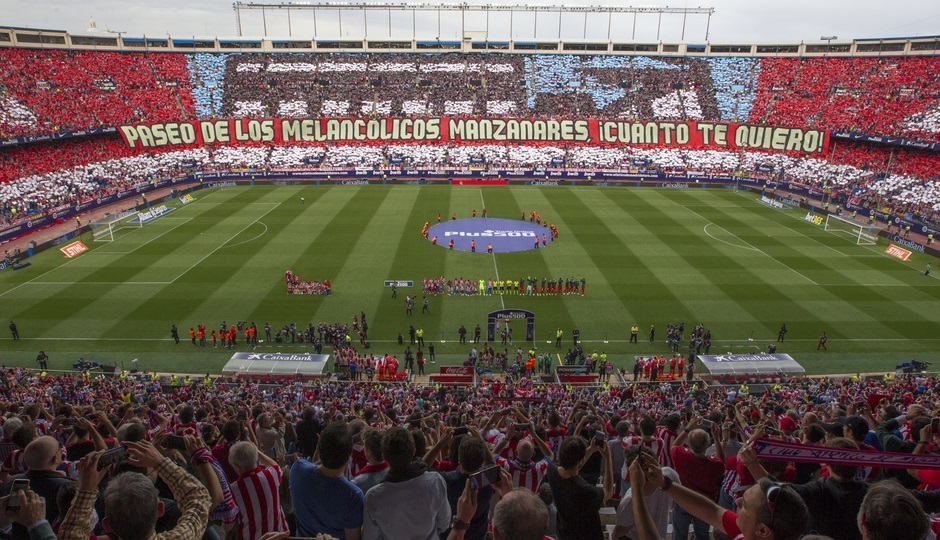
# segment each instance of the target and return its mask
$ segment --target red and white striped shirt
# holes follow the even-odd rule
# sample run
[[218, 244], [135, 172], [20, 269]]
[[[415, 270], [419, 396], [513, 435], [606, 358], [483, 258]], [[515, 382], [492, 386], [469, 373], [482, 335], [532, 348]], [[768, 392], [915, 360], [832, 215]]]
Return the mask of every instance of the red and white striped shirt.
[[23, 449], [16, 449], [7, 456], [0, 468], [3, 472], [12, 475], [20, 474], [26, 472], [27, 468], [23, 456]]
[[665, 427], [658, 427], [655, 434], [663, 440], [665, 445], [665, 451], [666, 463], [663, 465], [673, 468], [670, 450], [674, 444], [675, 439], [678, 438], [678, 433], [672, 431]]
[[47, 434], [51, 426], [51, 422], [41, 418], [34, 421], [38, 435], [42, 436]]
[[363, 445], [359, 444], [354, 444], [345, 473], [347, 479], [351, 480], [360, 474], [363, 468], [368, 465], [368, 460], [365, 454]]
[[237, 519], [239, 540], [254, 540], [269, 532], [285, 532], [289, 531], [288, 525], [280, 504], [278, 491], [282, 478], [280, 467], [273, 465], [266, 468], [259, 467], [252, 471], [242, 474], [231, 486], [231, 491], [240, 512]]
[[546, 459], [537, 462], [521, 463], [514, 459], [508, 460], [498, 456], [494, 458], [495, 463], [506, 470], [511, 475], [513, 487], [522, 487], [537, 492], [543, 478], [551, 462]]
[[546, 442], [553, 452], [557, 452], [561, 443], [567, 435], [567, 428], [561, 425], [558, 429], [552, 428], [546, 430]]
[[6, 439], [0, 439], [0, 461], [5, 461], [8, 456], [16, 450], [18, 449], [18, 446], [13, 443], [13, 442]]
[[[625, 450], [628, 447], [638, 445], [648, 448], [656, 457], [661, 466], [667, 466], [668, 454], [668, 449], [662, 438], [658, 437], [654, 437], [648, 440], [638, 436], [624, 437], [621, 444]], [[628, 482], [628, 464], [625, 462], [622, 468], [622, 477]]]

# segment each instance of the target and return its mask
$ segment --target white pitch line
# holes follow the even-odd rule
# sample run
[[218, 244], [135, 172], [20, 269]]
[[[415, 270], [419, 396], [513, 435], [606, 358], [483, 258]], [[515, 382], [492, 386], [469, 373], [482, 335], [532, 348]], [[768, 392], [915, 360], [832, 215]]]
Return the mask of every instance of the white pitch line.
[[[770, 258], [779, 264], [785, 267], [791, 271], [818, 287], [818, 283], [779, 260], [758, 248], [745, 241], [733, 233], [725, 229], [724, 230], [752, 249]], [[690, 208], [688, 210], [703, 219], [709, 222], [710, 225], [714, 223], [712, 222], [694, 210]], [[738, 248], [743, 246], [734, 246]], [[719, 225], [715, 224], [717, 226], [721, 228]], [[712, 236], [706, 232], [710, 237]]]
[[[69, 265], [80, 259], [78, 258], [68, 260], [64, 263], [41, 274], [28, 281], [26, 281], [7, 291], [0, 293], [0, 298], [18, 289], [24, 285], [29, 285], [30, 283], [37, 282], [41, 277], [46, 276], [59, 269]], [[188, 223], [194, 218], [189, 218], [189, 219], [167, 231], [162, 233], [156, 237], [149, 240], [148, 241], [125, 253], [114, 253], [106, 251], [93, 251], [90, 253], [100, 253], [103, 255], [127, 255], [134, 252], [160, 237], [176, 228]], [[122, 239], [127, 237], [126, 234]], [[46, 283], [41, 281], [38, 283]]]
[[267, 233], [268, 229], [267, 225], [262, 222], [258, 222], [264, 226], [264, 230], [258, 235], [248, 240], [243, 241], [238, 243], [226, 246], [230, 248], [238, 246], [252, 242], [263, 236]]
[[[41, 274], [26, 282], [20, 284], [4, 292], [0, 293], [0, 297], [2, 297], [9, 293], [14, 291], [23, 286], [34, 282], [48, 274], [64, 267], [80, 259], [80, 258], [74, 258]], [[115, 254], [120, 255], [124, 255], [132, 253], [141, 247], [157, 239], [155, 238], [128, 252], [119, 252], [121, 253], [103, 251], [99, 252], [95, 250], [89, 253], [100, 253], [103, 255]], [[196, 200], [204, 200], [210, 196], [222, 191], [218, 190]], [[190, 217], [187, 222], [182, 223], [176, 227], [186, 223], [194, 218]], [[179, 216], [163, 216], [168, 217], [179, 218]], [[177, 228], [175, 227], [167, 231], [163, 234]], [[120, 237], [124, 238], [128, 235]], [[136, 230], [141, 230], [141, 228]], [[131, 231], [132, 233], [136, 231]]]
[[[905, 261], [892, 257], [888, 257], [888, 260], [896, 262], [913, 269], [918, 270], [923, 274], [923, 270]], [[879, 258], [884, 256], [884, 253], [878, 249], [865, 245], [857, 245], [876, 254]], [[802, 222], [802, 218], [792, 214], [783, 213], [785, 215]], [[847, 255], [853, 257], [873, 257], [869, 255], [854, 255]], [[931, 275], [926, 277], [933, 279], [940, 279], [940, 276], [936, 275]], [[783, 212], [783, 210], [772, 208], [771, 209], [779, 212]], [[892, 243], [890, 238], [886, 238], [887, 243]]]
[[721, 239], [714, 236], [708, 232], [708, 227], [713, 225], [724, 231], [729, 234], [736, 237], [736, 235], [734, 235], [722, 227], [712, 222], [711, 222], [703, 227], [703, 231], [710, 237], [715, 240], [726, 244], [730, 246], [748, 250], [759, 251], [752, 247], [737, 245]]
[[23, 286], [27, 285], [50, 273], [66, 266], [80, 259], [78, 258], [73, 258], [66, 262], [61, 265], [57, 266], [38, 276], [30, 280], [20, 284], [2, 293], [0, 293], [0, 297], [2, 297], [9, 293], [14, 291], [18, 289]]
[[30, 282], [35, 285], [166, 285], [172, 282], [136, 282], [132, 281], [118, 282], [77, 281], [63, 282], [40, 281]]
[[[823, 243], [816, 239], [807, 235], [796, 229], [794, 229], [783, 224], [784, 223], [776, 222], [785, 228], [813, 241], [822, 246], [833, 251], [842, 256], [847, 257], [852, 257], [848, 254], [840, 251], [833, 247]], [[743, 193], [738, 193], [738, 195], [744, 197], [749, 200], [755, 200], [748, 197]], [[786, 216], [786, 212], [782, 209], [772, 207], [773, 209], [785, 214]], [[759, 206], [764, 207], [765, 205]]]
[[[494, 268], [496, 275], [496, 281], [499, 282], [499, 276], [495, 252], [492, 253]], [[485, 209], [486, 208], [482, 187], [480, 191], [482, 207]], [[505, 310], [505, 305], [502, 293], [499, 296], [502, 308]]]
[[242, 229], [231, 237], [225, 242], [218, 246], [203, 257], [180, 274], [169, 283], [175, 283], [175, 282], [220, 249], [226, 246], [228, 242], [235, 238], [250, 227], [263, 218], [283, 203], [267, 203], [270, 204], [276, 205], [247, 225]]
[[906, 283], [892, 283], [868, 284], [846, 283], [840, 283], [838, 284], [821, 284], [820, 287], [864, 287], [868, 288], [875, 287], [906, 287], [910, 288], [919, 287], [936, 287], [940, 286], [936, 284], [919, 285]]
[[133, 253], [137, 250], [160, 238], [166, 234], [193, 220], [193, 217], [186, 218], [181, 218], [186, 220], [153, 238], [129, 251], [125, 252], [97, 251], [98, 252], [104, 254], [117, 254], [124, 255]]

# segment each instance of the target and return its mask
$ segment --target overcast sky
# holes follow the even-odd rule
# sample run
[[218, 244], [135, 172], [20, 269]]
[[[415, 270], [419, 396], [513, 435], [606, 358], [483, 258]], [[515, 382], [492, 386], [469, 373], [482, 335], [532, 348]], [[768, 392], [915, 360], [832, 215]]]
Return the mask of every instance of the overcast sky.
[[[708, 40], [714, 43], [793, 42], [818, 40], [822, 36], [838, 36], [842, 41], [857, 38], [939, 35], [940, 31], [940, 0], [897, 0], [888, 2], [872, 0], [716, 0], [701, 3], [676, 0], [671, 7], [715, 7], [708, 29]], [[76, 0], [0, 0], [0, 25], [21, 26], [85, 33], [92, 18], [100, 31], [125, 32], [129, 35], [236, 36], [237, 32], [235, 13], [230, 0]], [[567, 39], [656, 41], [677, 41], [682, 38], [683, 16], [664, 15], [658, 28], [658, 17], [643, 14], [634, 21], [633, 15], [565, 15], [560, 22], [556, 13], [539, 13], [537, 21], [532, 13], [515, 12], [510, 21], [509, 13], [494, 12], [488, 19], [484, 13], [468, 13], [464, 23], [465, 31], [489, 32], [489, 39], [558, 39]], [[444, 12], [439, 23], [436, 12], [402, 13], [368, 12], [368, 25], [363, 25], [363, 12], [342, 12], [342, 27], [337, 10], [323, 10], [316, 14], [316, 35], [322, 38], [341, 37], [361, 37], [366, 29], [370, 38], [388, 37], [430, 39], [459, 39], [461, 21], [459, 12]], [[314, 18], [310, 10], [290, 9], [290, 22], [285, 10], [242, 11], [242, 31], [245, 36], [265, 36], [278, 36], [314, 37]], [[707, 17], [690, 15], [685, 22], [685, 42], [705, 43]], [[564, 5], [609, 4], [612, 0], [592, 1], [567, 0]], [[490, 0], [493, 4], [510, 2]]]

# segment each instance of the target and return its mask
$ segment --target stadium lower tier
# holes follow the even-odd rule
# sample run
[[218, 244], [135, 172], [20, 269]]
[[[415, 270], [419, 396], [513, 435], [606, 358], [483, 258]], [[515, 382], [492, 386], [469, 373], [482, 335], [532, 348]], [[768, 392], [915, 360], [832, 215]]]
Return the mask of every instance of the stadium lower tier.
[[826, 192], [831, 199], [872, 208], [878, 212], [930, 222], [936, 219], [940, 208], [940, 185], [932, 174], [940, 159], [931, 152], [904, 150], [893, 154], [881, 147], [851, 143], [838, 144], [828, 159], [779, 153], [604, 146], [533, 144], [507, 145], [484, 144], [322, 145], [273, 146], [263, 145], [204, 147], [142, 151], [129, 149], [114, 138], [17, 148], [0, 152], [0, 214], [8, 228], [25, 218], [76, 207], [110, 195], [139, 191], [155, 179], [231, 171], [248, 171], [259, 177], [283, 171], [310, 171], [320, 178], [368, 172], [381, 169], [390, 177], [422, 178], [416, 171], [423, 170], [444, 178], [485, 170], [509, 171], [515, 175], [556, 181], [576, 172], [580, 177], [602, 176], [604, 170], [647, 179], [721, 176], [769, 182], [796, 182]]

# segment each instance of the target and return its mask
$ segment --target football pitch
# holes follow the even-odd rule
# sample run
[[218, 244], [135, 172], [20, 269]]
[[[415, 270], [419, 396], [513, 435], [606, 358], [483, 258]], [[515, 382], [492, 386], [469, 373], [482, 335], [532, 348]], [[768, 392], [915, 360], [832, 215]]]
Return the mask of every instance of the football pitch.
[[[618, 367], [632, 366], [634, 354], [666, 354], [666, 323], [704, 324], [713, 335], [712, 353], [764, 351], [784, 322], [790, 331], [777, 351], [790, 354], [811, 373], [891, 371], [899, 360], [940, 361], [940, 280], [923, 274], [929, 258], [917, 253], [907, 263], [884, 255], [885, 239], [866, 247], [803, 220], [805, 209], [778, 210], [761, 204], [756, 194], [720, 189], [672, 189], [605, 187], [267, 186], [213, 188], [194, 193], [195, 200], [140, 228], [117, 231], [113, 242], [94, 243], [89, 232], [84, 237], [92, 251], [70, 260], [54, 248], [33, 258], [29, 269], [0, 272], [0, 321], [16, 321], [22, 340], [0, 334], [0, 364], [33, 367], [37, 351], [45, 349], [52, 369], [68, 369], [79, 357], [94, 360], [152, 371], [217, 374], [234, 351], [191, 346], [187, 331], [201, 322], [210, 329], [240, 320], [273, 325], [348, 322], [361, 311], [367, 313], [372, 351], [402, 355], [396, 337], [419, 325], [436, 344], [438, 364], [459, 364], [472, 347], [456, 343], [459, 325], [486, 327], [486, 314], [504, 307], [533, 311], [538, 349], [564, 353], [571, 345], [571, 329], [578, 327], [586, 352], [605, 351]], [[535, 211], [559, 229], [558, 239], [541, 249], [488, 255], [482, 245], [475, 254], [433, 245], [420, 234], [423, 223], [456, 213], [461, 220], [486, 207], [489, 216], [519, 220], [521, 212]], [[587, 294], [552, 296], [430, 296], [430, 314], [421, 314], [421, 279], [439, 277], [472, 279], [585, 278]], [[288, 268], [304, 280], [331, 281], [333, 296], [287, 294], [283, 276]], [[399, 288], [396, 300], [384, 280], [414, 280], [414, 288]], [[301, 352], [305, 346], [266, 342], [261, 349]], [[413, 316], [405, 316], [404, 295], [418, 294]], [[815, 351], [822, 330], [829, 335], [828, 352]], [[628, 344], [632, 324], [640, 326], [639, 344]], [[177, 346], [170, 337], [171, 324], [178, 325], [182, 342]], [[553, 347], [557, 327], [565, 332], [563, 348]], [[528, 349], [521, 327], [516, 329], [516, 345]], [[649, 326], [656, 326], [656, 342], [648, 343]]]

